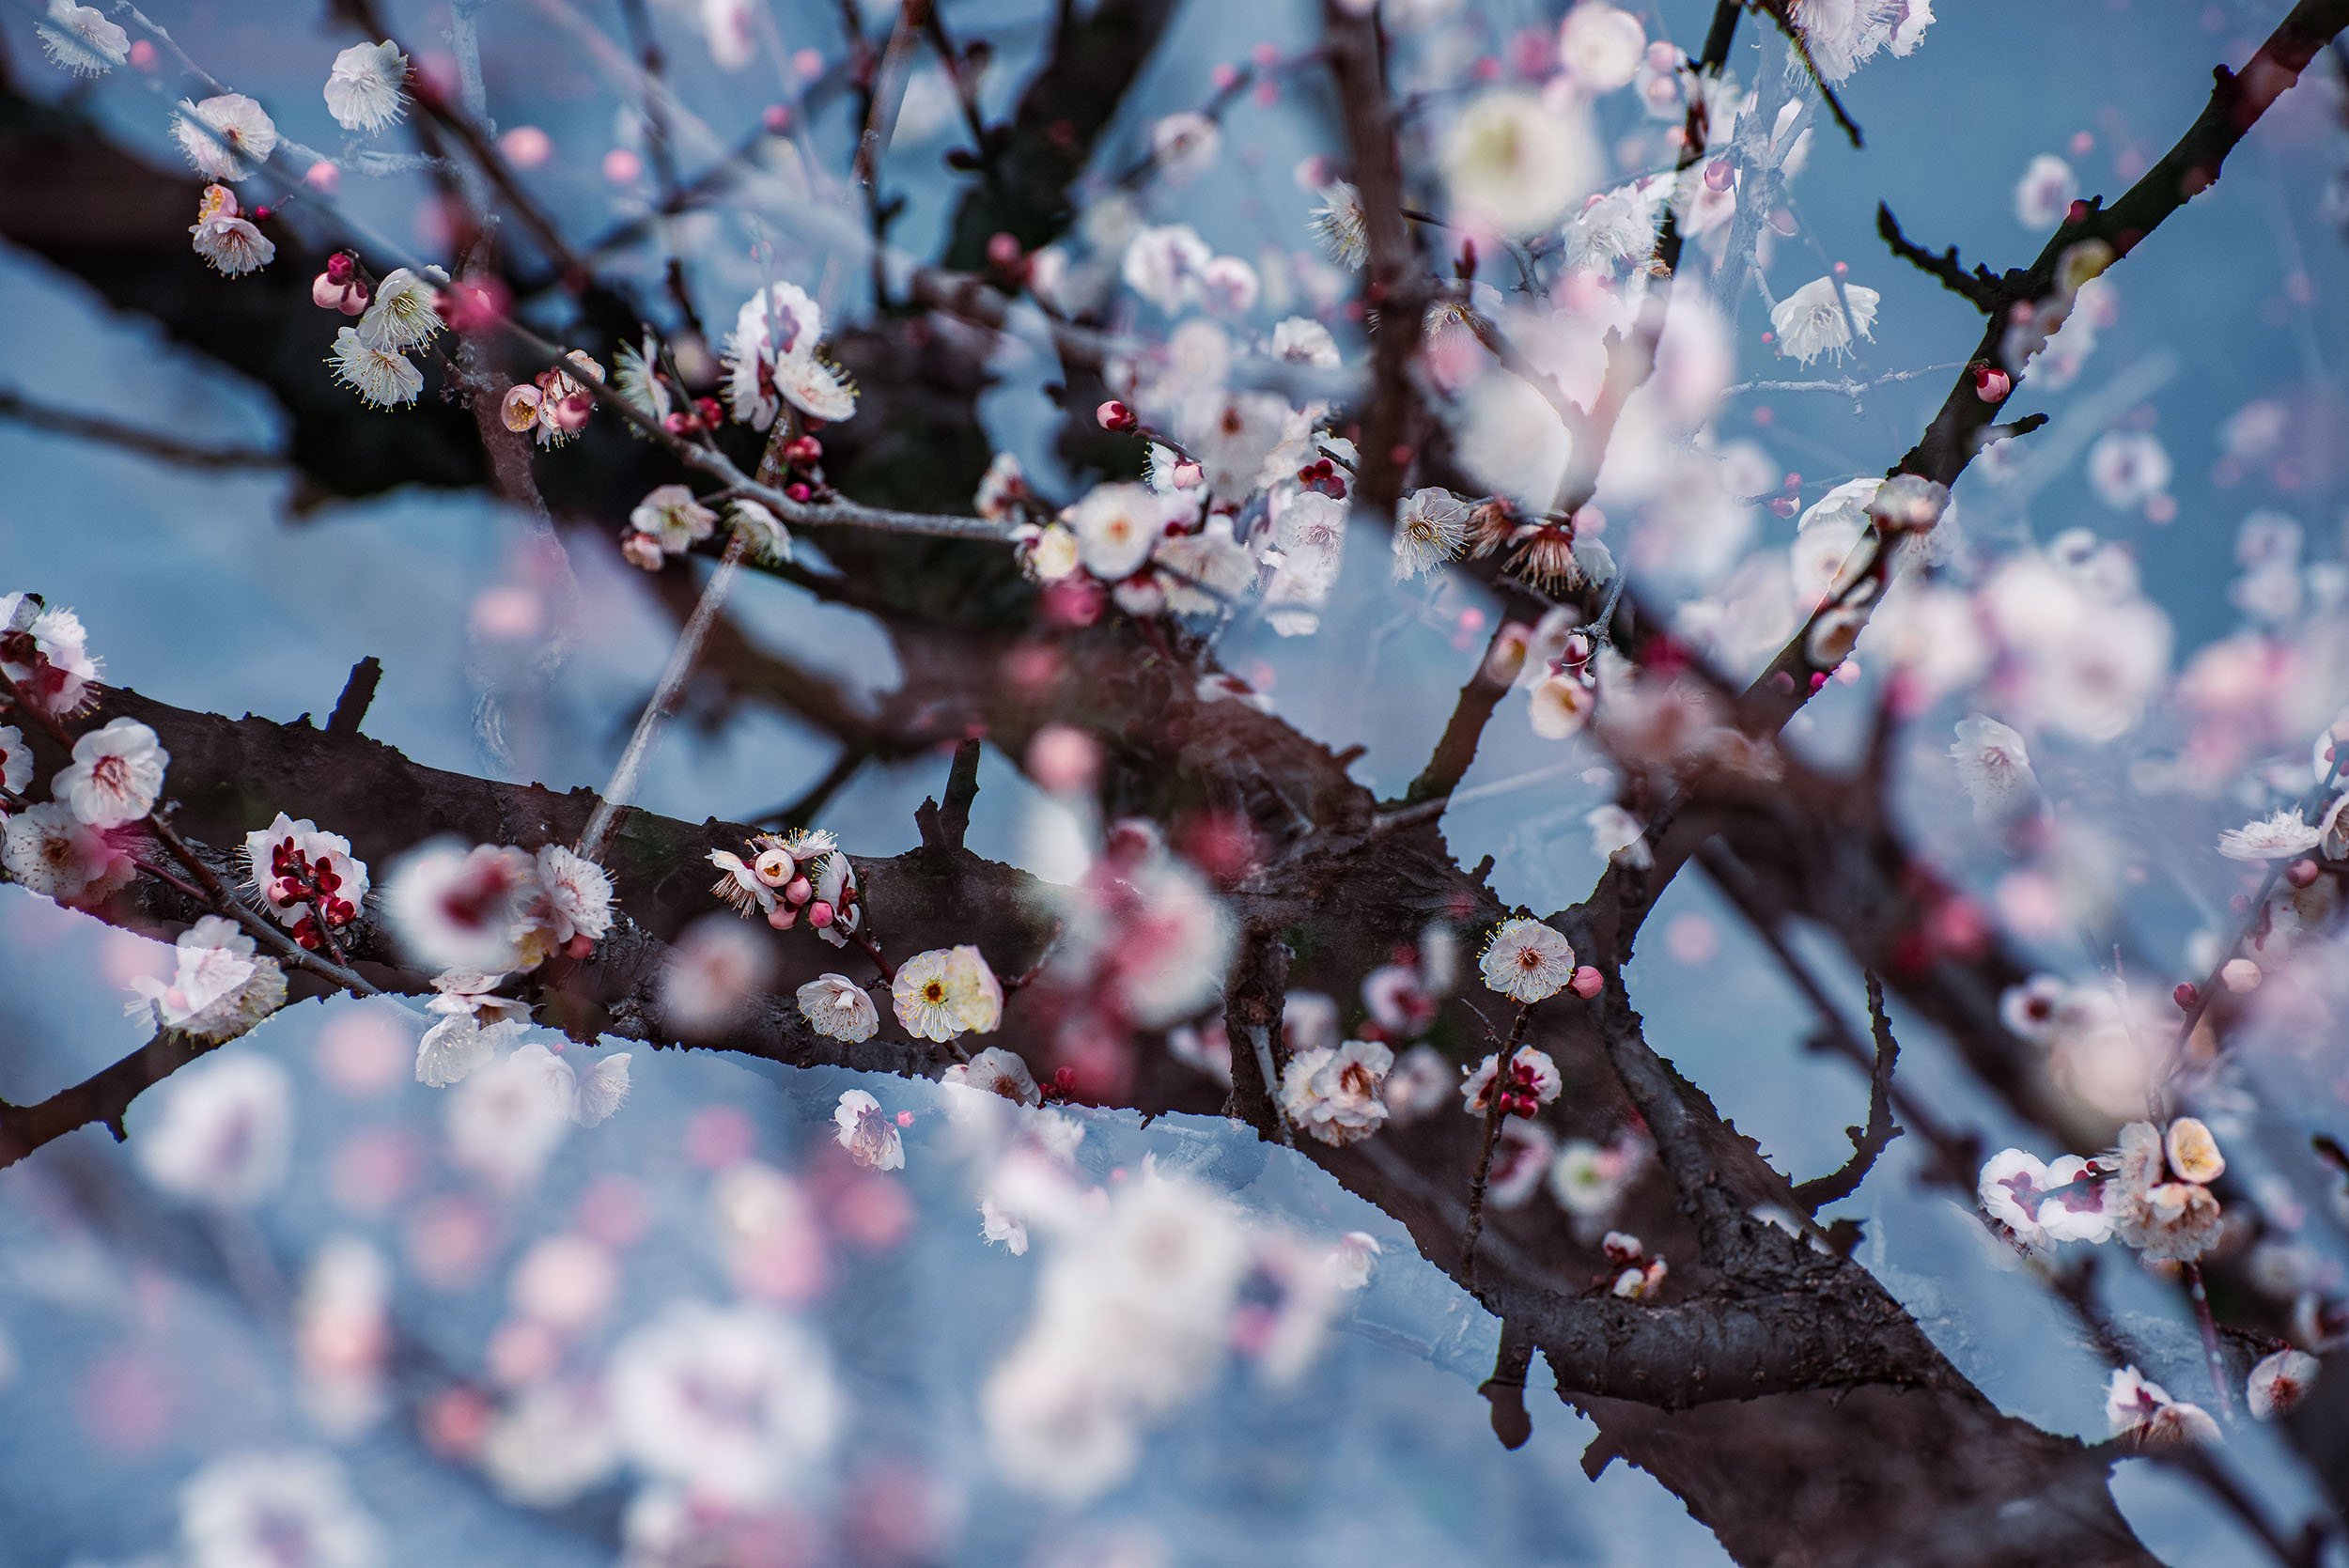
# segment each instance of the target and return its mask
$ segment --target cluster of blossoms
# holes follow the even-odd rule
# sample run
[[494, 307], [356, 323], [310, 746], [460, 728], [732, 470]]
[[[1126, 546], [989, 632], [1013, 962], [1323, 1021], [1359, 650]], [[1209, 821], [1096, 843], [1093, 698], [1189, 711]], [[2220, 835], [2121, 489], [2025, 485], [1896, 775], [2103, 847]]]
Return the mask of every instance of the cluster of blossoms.
[[1983, 1165], [1978, 1190], [1983, 1210], [2008, 1239], [2028, 1251], [2075, 1240], [2097, 1243], [2112, 1238], [2139, 1250], [2149, 1264], [2192, 1262], [2218, 1241], [2222, 1208], [2211, 1187], [2227, 1164], [2206, 1125], [2195, 1117], [2179, 1117], [2164, 1130], [2142, 1121], [2123, 1127], [2117, 1151], [2091, 1161], [2069, 1156], [2046, 1165], [2022, 1150], [2005, 1149]]
[[[23, 798], [33, 777], [33, 756], [23, 732], [15, 726], [0, 726], [0, 863], [10, 878], [36, 893], [64, 903], [95, 904], [128, 884], [137, 868], [123, 845], [123, 831], [147, 818], [160, 797], [168, 758], [151, 727], [125, 717], [84, 733], [73, 740], [70, 763], [52, 775], [48, 802], [31, 803]], [[48, 609], [33, 594], [0, 595], [0, 666], [23, 705], [53, 723], [86, 706], [99, 662], [87, 653], [86, 632], [72, 612]]]
[[561, 446], [584, 428], [595, 408], [594, 395], [581, 378], [585, 377], [599, 382], [604, 379], [603, 365], [581, 350], [568, 350], [561, 363], [537, 374], [533, 380], [509, 387], [501, 403], [501, 416], [507, 429], [532, 435], [540, 447]]
[[746, 843], [749, 859], [724, 850], [710, 852], [708, 859], [722, 874], [711, 893], [746, 918], [758, 915], [776, 930], [789, 930], [803, 918], [817, 936], [834, 947], [845, 947], [863, 924], [863, 906], [853, 865], [832, 833], [819, 830], [800, 830], [787, 832], [758, 834]]
[[1350, 1237], [1334, 1249], [1252, 1224], [1213, 1190], [1149, 1166], [1107, 1192], [1081, 1189], [1059, 1166], [1031, 1158], [1014, 1205], [1054, 1232], [1030, 1327], [990, 1372], [980, 1392], [981, 1414], [996, 1464], [1019, 1486], [1072, 1504], [1097, 1497], [1133, 1472], [1145, 1431], [1166, 1421], [1212, 1379], [1230, 1350], [1237, 1347], [1274, 1384], [1289, 1382], [1309, 1365], [1336, 1310], [1366, 1279], [1376, 1242]]
[[822, 315], [815, 301], [794, 284], [777, 282], [757, 292], [739, 309], [734, 329], [725, 339], [725, 399], [734, 418], [760, 431], [768, 430], [787, 405], [810, 419], [828, 422], [846, 420], [856, 411], [856, 388], [847, 374], [822, 352]]
[[[506, 846], [466, 846], [445, 838], [418, 847], [395, 867], [382, 902], [393, 927], [407, 953], [440, 970], [428, 1009], [437, 1018], [418, 1044], [414, 1077], [436, 1089], [465, 1082], [466, 1094], [451, 1107], [452, 1131], [505, 1173], [535, 1167], [566, 1125], [595, 1126], [615, 1110], [629, 1089], [629, 1055], [615, 1052], [582, 1074], [558, 1052], [536, 1042], [521, 1044], [529, 1010], [523, 1001], [496, 993], [510, 976], [533, 971], [552, 957], [584, 958], [613, 927], [614, 892], [609, 875], [598, 864], [557, 844], [532, 852]], [[308, 847], [314, 866], [323, 845], [311, 838]]]
[[1660, 1289], [1669, 1272], [1668, 1261], [1659, 1256], [1649, 1256], [1640, 1237], [1623, 1232], [1610, 1231], [1603, 1239], [1602, 1251], [1613, 1272], [1606, 1281], [1610, 1295], [1622, 1299], [1641, 1300], [1652, 1298]]

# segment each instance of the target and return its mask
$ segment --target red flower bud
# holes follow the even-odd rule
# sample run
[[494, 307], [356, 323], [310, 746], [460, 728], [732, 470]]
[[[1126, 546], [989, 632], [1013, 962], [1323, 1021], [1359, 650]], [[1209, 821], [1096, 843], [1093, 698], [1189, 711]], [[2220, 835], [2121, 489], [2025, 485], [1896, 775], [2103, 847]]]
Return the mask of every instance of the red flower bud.
[[2197, 1005], [2199, 1001], [2199, 988], [2190, 982], [2181, 982], [2172, 991], [2173, 1001], [2183, 1011], [2191, 1013]]
[[1097, 419], [1103, 429], [1119, 433], [1130, 432], [1139, 427], [1138, 417], [1121, 401], [1112, 399], [1101, 403], [1097, 411]]

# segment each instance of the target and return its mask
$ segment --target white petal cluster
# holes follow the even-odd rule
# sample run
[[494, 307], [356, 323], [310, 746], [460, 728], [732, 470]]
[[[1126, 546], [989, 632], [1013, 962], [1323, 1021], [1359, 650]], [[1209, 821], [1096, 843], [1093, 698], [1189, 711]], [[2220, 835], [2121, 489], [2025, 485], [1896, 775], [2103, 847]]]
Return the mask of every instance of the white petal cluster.
[[51, 783], [54, 797], [69, 806], [78, 819], [96, 829], [114, 829], [147, 816], [160, 793], [168, 759], [153, 730], [143, 722], [121, 717], [75, 739], [71, 764], [58, 772]]
[[195, 168], [209, 179], [234, 182], [249, 177], [272, 154], [279, 139], [274, 123], [257, 101], [241, 94], [224, 94], [197, 101], [182, 101], [176, 113], [173, 129], [175, 139]]
[[257, 955], [255, 940], [226, 917], [207, 914], [179, 935], [174, 949], [174, 970], [166, 982], [142, 976], [132, 981], [139, 999], [129, 1010], [150, 1015], [161, 1028], [215, 1043], [238, 1037], [285, 1003], [286, 985], [283, 970], [273, 958]]
[[837, 423], [855, 411], [856, 393], [852, 380], [819, 352], [823, 318], [816, 302], [795, 285], [777, 282], [761, 290], [739, 308], [735, 328], [726, 339], [727, 400], [734, 417], [762, 431], [769, 428], [786, 403], [816, 418]]
[[337, 54], [323, 89], [324, 101], [335, 119], [345, 130], [374, 134], [399, 121], [406, 108], [405, 84], [410, 61], [393, 41], [353, 44]]
[[1842, 360], [1857, 338], [1870, 338], [1882, 296], [1876, 290], [1823, 275], [1781, 299], [1771, 310], [1771, 327], [1781, 352], [1807, 365], [1824, 353]]
[[1544, 923], [1518, 916], [1503, 923], [1495, 932], [1480, 962], [1480, 970], [1488, 987], [1521, 1003], [1532, 1003], [1554, 996], [1570, 983], [1577, 966], [1575, 953], [1565, 938]]
[[1386, 1122], [1389, 1113], [1381, 1096], [1385, 1079], [1394, 1062], [1393, 1052], [1381, 1043], [1350, 1040], [1336, 1048], [1320, 1048], [1300, 1052], [1291, 1057], [1281, 1081], [1281, 1107], [1292, 1124], [1322, 1141], [1341, 1147], [1372, 1135]]

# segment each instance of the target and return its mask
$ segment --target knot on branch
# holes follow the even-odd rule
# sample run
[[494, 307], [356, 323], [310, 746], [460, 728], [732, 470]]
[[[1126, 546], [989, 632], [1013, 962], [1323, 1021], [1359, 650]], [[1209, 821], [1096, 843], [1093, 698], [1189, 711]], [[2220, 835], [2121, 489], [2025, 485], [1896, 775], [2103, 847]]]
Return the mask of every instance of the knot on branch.
[[1996, 317], [2018, 296], [2006, 280], [1995, 275], [1979, 264], [1968, 272], [1961, 264], [1955, 244], [1937, 255], [1907, 239], [1887, 205], [1879, 202], [1877, 229], [1894, 254], [1940, 281], [1947, 288], [1962, 296], [1986, 315]]

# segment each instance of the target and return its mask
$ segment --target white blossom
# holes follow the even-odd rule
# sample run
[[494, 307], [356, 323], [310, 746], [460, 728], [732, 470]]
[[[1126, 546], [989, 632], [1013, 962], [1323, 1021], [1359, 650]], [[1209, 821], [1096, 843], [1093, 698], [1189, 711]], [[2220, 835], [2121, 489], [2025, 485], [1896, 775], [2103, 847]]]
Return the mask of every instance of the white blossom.
[[333, 353], [327, 362], [334, 369], [335, 381], [351, 389], [370, 407], [392, 408], [414, 402], [422, 392], [422, 371], [399, 352], [367, 346], [354, 328], [347, 326], [338, 330]]
[[795, 1489], [829, 1452], [839, 1425], [842, 1403], [825, 1344], [803, 1327], [759, 1307], [677, 1303], [625, 1338], [614, 1352], [607, 1377], [614, 1427], [624, 1452], [649, 1475], [684, 1483], [719, 1503], [743, 1505], [770, 1501]]
[[1532, 1003], [1558, 994], [1572, 978], [1576, 966], [1576, 955], [1566, 939], [1546, 924], [1520, 916], [1504, 922], [1493, 934], [1479, 967], [1488, 987], [1521, 1003]]
[[2317, 1358], [2296, 1349], [2284, 1347], [2260, 1359], [2249, 1374], [2247, 1387], [2247, 1404], [2253, 1419], [2267, 1422], [2290, 1411], [2305, 1399], [2322, 1369]]
[[1385, 1079], [1394, 1062], [1393, 1052], [1384, 1044], [1350, 1039], [1336, 1048], [1321, 1048], [1292, 1055], [1280, 1084], [1282, 1108], [1291, 1123], [1323, 1142], [1342, 1146], [1370, 1136], [1388, 1119], [1388, 1110], [1380, 1096]]
[[2145, 1379], [2134, 1365], [2116, 1370], [2111, 1375], [2105, 1407], [2113, 1437], [2125, 1436], [2147, 1447], [2218, 1441], [2221, 1434], [2216, 1421], [2197, 1405], [2172, 1400], [2162, 1387]]
[[271, 118], [255, 99], [233, 93], [207, 98], [199, 102], [182, 100], [176, 112], [172, 132], [180, 147], [198, 171], [210, 179], [233, 182], [245, 179], [269, 159], [278, 142], [278, 133]]
[[101, 831], [83, 822], [63, 803], [36, 804], [7, 818], [0, 841], [0, 861], [10, 877], [30, 891], [68, 904], [94, 904], [128, 883], [136, 871], [130, 857], [113, 846]]
[[438, 311], [438, 289], [409, 268], [399, 268], [383, 277], [366, 311], [359, 318], [354, 330], [361, 343], [368, 348], [397, 352], [424, 346], [445, 326]]
[[74, 742], [71, 765], [60, 769], [51, 783], [54, 797], [70, 806], [78, 818], [95, 829], [113, 829], [145, 817], [153, 807], [163, 783], [168, 758], [151, 727], [133, 719], [117, 718], [100, 729], [84, 734]]
[[525, 968], [523, 939], [528, 933], [527, 908], [538, 891], [537, 864], [530, 854], [512, 846], [480, 846], [468, 848], [457, 840], [444, 838], [419, 846], [395, 867], [385, 892], [385, 909], [402, 944], [414, 958], [432, 969], [470, 969], [500, 973]]
[[999, 1096], [1017, 1104], [1033, 1107], [1042, 1104], [1042, 1094], [1025, 1062], [1016, 1053], [1000, 1047], [991, 1047], [975, 1053], [969, 1061], [949, 1066], [941, 1076], [940, 1081]]
[[1454, 212], [1466, 223], [1489, 225], [1508, 235], [1531, 234], [1555, 222], [1596, 183], [1603, 166], [1587, 118], [1579, 108], [1554, 108], [1529, 92], [1500, 88], [1481, 94], [1458, 116], [1443, 143], [1442, 162]]
[[236, 1206], [247, 1206], [273, 1193], [288, 1174], [293, 1136], [293, 1089], [287, 1072], [272, 1059], [247, 1050], [213, 1055], [176, 1073], [154, 1092], [159, 1103], [132, 1141], [133, 1157], [148, 1180], [164, 1191], [181, 1199]]
[[1781, 351], [1806, 365], [1824, 352], [1841, 360], [1854, 342], [1854, 334], [1870, 339], [1881, 297], [1878, 291], [1855, 284], [1843, 284], [1839, 291], [1835, 279], [1823, 275], [1783, 298], [1771, 311], [1772, 329]]
[[1442, 488], [1429, 487], [1415, 490], [1399, 505], [1392, 542], [1395, 578], [1401, 580], [1418, 577], [1455, 558], [1465, 545], [1470, 509], [1468, 504]]
[[861, 1167], [881, 1171], [903, 1169], [905, 1162], [903, 1143], [895, 1122], [868, 1092], [851, 1089], [841, 1094], [833, 1116], [836, 1128], [835, 1140]]
[[[1563, 1083], [1552, 1058], [1540, 1049], [1520, 1046], [1510, 1058], [1511, 1079], [1502, 1087], [1504, 1094], [1520, 1090], [1531, 1094], [1537, 1108], [1556, 1101]], [[1460, 1088], [1465, 1111], [1482, 1117], [1491, 1107], [1493, 1087], [1501, 1060], [1500, 1053], [1489, 1053], [1463, 1077]]]
[[240, 1451], [209, 1460], [179, 1490], [180, 1535], [188, 1568], [379, 1568], [390, 1561], [381, 1527], [351, 1497], [339, 1462], [323, 1452], [299, 1450], [281, 1452]]
[[1568, 10], [1560, 29], [1559, 57], [1575, 86], [1595, 95], [1611, 92], [1631, 83], [1644, 58], [1647, 43], [1644, 27], [1638, 17], [1598, 0], [1581, 0]]
[[2079, 184], [2077, 175], [2066, 161], [2047, 153], [2034, 157], [2016, 185], [2014, 195], [2015, 210], [2019, 223], [2034, 231], [2051, 228], [2066, 217], [2071, 203], [2078, 194]]
[[579, 938], [599, 941], [609, 933], [613, 921], [614, 890], [610, 876], [601, 866], [559, 845], [548, 845], [537, 852], [537, 892], [527, 916], [551, 945], [558, 947]]
[[819, 1034], [854, 1044], [870, 1038], [879, 1031], [879, 1013], [870, 996], [858, 984], [840, 974], [828, 972], [798, 987], [795, 998], [802, 1016]]
[[322, 94], [331, 114], [345, 130], [377, 134], [400, 119], [405, 110], [405, 83], [410, 62], [393, 41], [353, 44], [336, 54]]
[[1360, 272], [1368, 259], [1367, 223], [1357, 188], [1349, 182], [1336, 181], [1318, 190], [1319, 204], [1310, 216], [1309, 225], [1320, 245], [1332, 261], [1348, 271]]
[[163, 1027], [201, 1039], [222, 1041], [236, 1037], [285, 1003], [285, 975], [274, 958], [256, 955], [255, 941], [230, 919], [207, 914], [179, 935], [174, 948], [174, 971], [168, 982], [139, 976], [131, 985], [141, 1000], [131, 1006], [132, 1011], [149, 1013]]
[[103, 74], [127, 61], [130, 42], [127, 33], [95, 7], [77, 4], [70, 0], [49, 0], [46, 19], [36, 27], [45, 54], [54, 65], [73, 74], [89, 78]]
[[1989, 826], [2013, 821], [2037, 800], [2038, 786], [2022, 735], [2006, 724], [1977, 712], [1958, 722], [1950, 754], [1960, 784], [1971, 802], [1977, 821]]
[[2297, 808], [2285, 807], [2239, 828], [2221, 831], [2217, 841], [2219, 854], [2237, 861], [2292, 860], [2307, 854], [2321, 843], [2331, 821], [2331, 815], [2316, 823], [2306, 821]]
[[1064, 514], [1064, 520], [1076, 536], [1080, 558], [1086, 570], [1107, 582], [1121, 580], [1138, 570], [1150, 557], [1164, 534], [1167, 522], [1185, 507], [1138, 483], [1119, 482], [1098, 486]]

